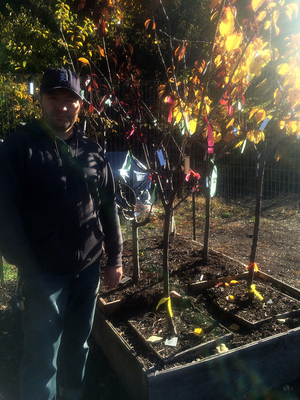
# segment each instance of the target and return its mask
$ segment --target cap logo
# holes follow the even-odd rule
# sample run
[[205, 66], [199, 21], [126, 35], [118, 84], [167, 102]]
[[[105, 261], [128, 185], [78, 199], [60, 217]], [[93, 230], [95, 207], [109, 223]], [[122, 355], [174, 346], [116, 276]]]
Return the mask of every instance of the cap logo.
[[60, 82], [67, 82], [68, 80], [68, 74], [64, 72], [61, 72], [60, 75]]

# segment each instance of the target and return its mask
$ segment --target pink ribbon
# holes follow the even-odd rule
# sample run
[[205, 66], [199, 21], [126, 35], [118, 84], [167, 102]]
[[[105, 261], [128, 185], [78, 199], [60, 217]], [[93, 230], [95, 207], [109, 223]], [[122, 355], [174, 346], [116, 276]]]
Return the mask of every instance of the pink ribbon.
[[127, 139], [133, 135], [135, 131], [134, 126], [132, 126], [132, 129], [130, 133], [128, 134]]
[[168, 118], [168, 119], [169, 124], [172, 120], [172, 116], [173, 108], [174, 103], [171, 97], [169, 96], [168, 95], [165, 101], [166, 103], [171, 104], [171, 105]]
[[206, 116], [205, 120], [207, 124], [208, 132], [208, 153], [211, 154], [213, 153], [214, 149], [214, 141], [212, 129], [207, 117]]

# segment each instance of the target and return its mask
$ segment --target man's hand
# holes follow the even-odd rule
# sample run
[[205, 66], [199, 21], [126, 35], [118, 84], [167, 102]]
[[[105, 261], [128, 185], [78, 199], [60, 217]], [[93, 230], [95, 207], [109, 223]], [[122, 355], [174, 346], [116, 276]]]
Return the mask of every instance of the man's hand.
[[120, 267], [111, 267], [107, 266], [104, 271], [104, 286], [109, 289], [115, 288], [121, 280], [123, 271], [122, 270], [122, 266]]

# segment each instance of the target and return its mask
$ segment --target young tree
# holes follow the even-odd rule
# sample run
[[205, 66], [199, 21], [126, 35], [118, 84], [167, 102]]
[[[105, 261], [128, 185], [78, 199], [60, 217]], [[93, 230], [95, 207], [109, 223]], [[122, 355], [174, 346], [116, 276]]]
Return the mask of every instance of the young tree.
[[[252, 0], [251, 5], [243, 19], [239, 17], [240, 8], [238, 2], [222, 0], [211, 0], [210, 5], [211, 13], [210, 48], [208, 56], [199, 58], [195, 63], [191, 76], [184, 76], [179, 67], [184, 70], [186, 53], [189, 43], [186, 39], [178, 46], [173, 48], [174, 59], [168, 71], [169, 77], [168, 83], [161, 88], [161, 94], [171, 106], [170, 124], [177, 126], [182, 131], [186, 150], [196, 141], [201, 142], [206, 151], [206, 190], [207, 208], [204, 248], [204, 258], [207, 258], [209, 221], [209, 210], [211, 167], [210, 159], [220, 157], [223, 151], [233, 145], [241, 145], [246, 139], [255, 144], [265, 140], [267, 132], [272, 147], [276, 146], [278, 139], [284, 132], [283, 128], [295, 134], [299, 132], [299, 43], [299, 35], [277, 38], [280, 34], [279, 23], [284, 17], [290, 20], [297, 15], [298, 7], [296, 3], [285, 4], [281, 1]], [[264, 150], [259, 158], [259, 175], [253, 243], [250, 259], [248, 289], [251, 297], [254, 292], [252, 285], [259, 223], [259, 215], [264, 166], [268, 151]], [[257, 103], [253, 103], [254, 98], [248, 98], [248, 88], [260, 79], [262, 73], [270, 96], [259, 99]], [[243, 109], [244, 119], [243, 125], [241, 119], [241, 109]], [[217, 96], [212, 97], [213, 89], [216, 89]], [[271, 123], [267, 126], [268, 121], [272, 119]], [[285, 40], [285, 46], [280, 42]], [[168, 36], [173, 37], [171, 31]], [[172, 46], [174, 41], [170, 40]]]

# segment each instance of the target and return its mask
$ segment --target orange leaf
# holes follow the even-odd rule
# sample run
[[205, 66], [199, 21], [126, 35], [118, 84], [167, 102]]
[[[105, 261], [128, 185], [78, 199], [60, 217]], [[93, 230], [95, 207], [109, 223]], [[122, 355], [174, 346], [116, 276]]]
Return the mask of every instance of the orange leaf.
[[85, 58], [82, 57], [77, 60], [81, 62], [84, 64], [90, 64], [88, 60]]
[[186, 46], [185, 44], [182, 46], [177, 47], [177, 49], [175, 51], [175, 57], [178, 57], [179, 62], [183, 57], [186, 51]]
[[145, 21], [145, 27], [147, 30], [151, 21], [151, 19], [149, 19]]
[[105, 54], [104, 49], [102, 49], [98, 44], [98, 48], [101, 56], [104, 57], [105, 57]]

